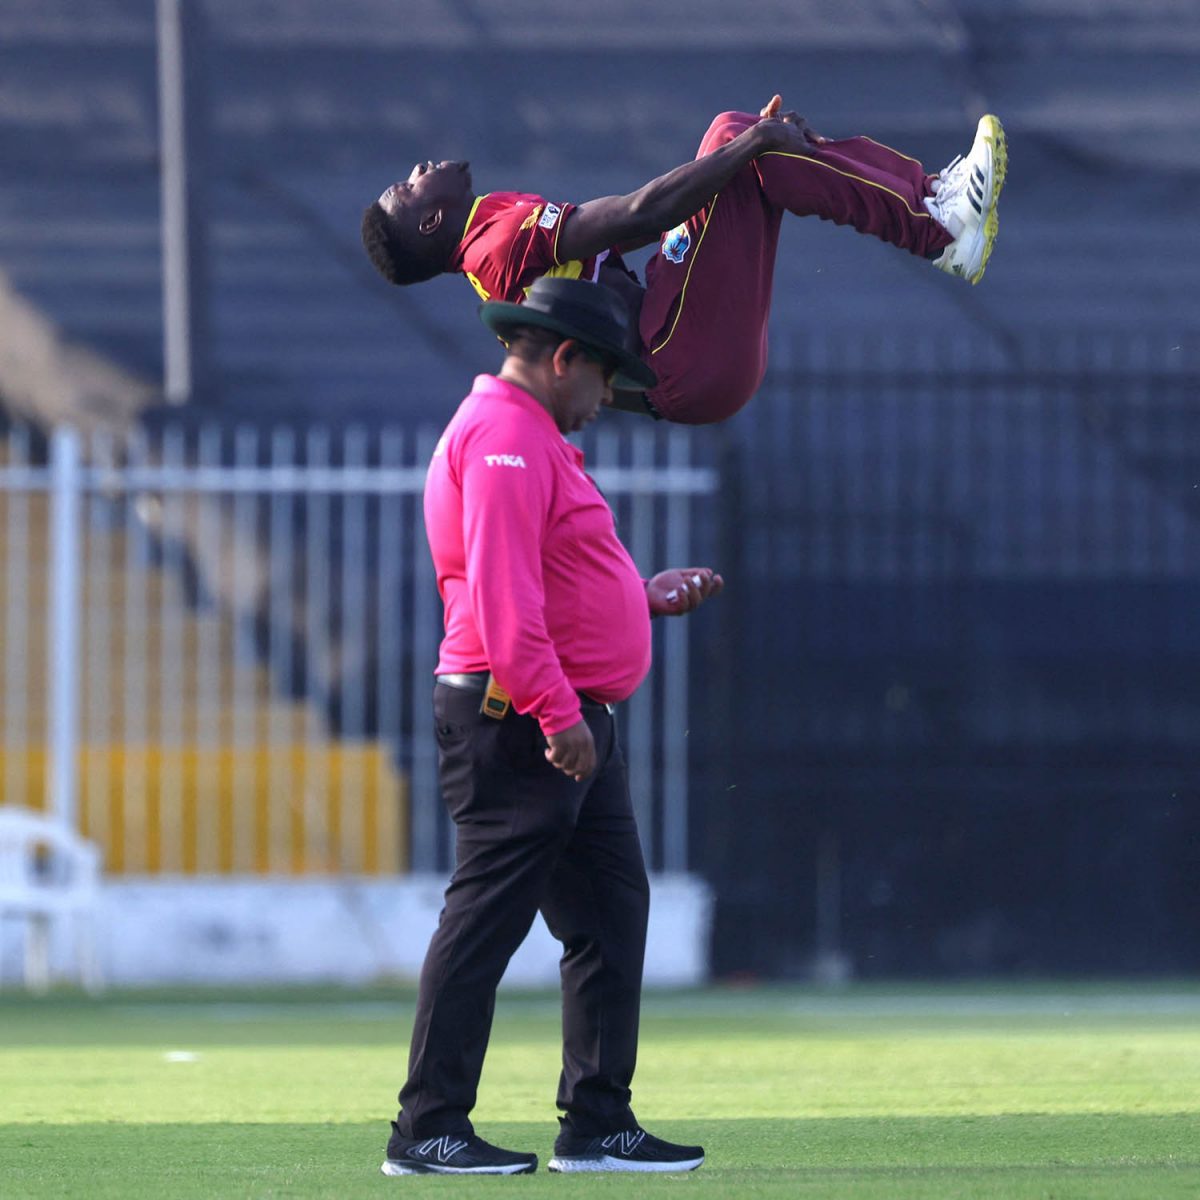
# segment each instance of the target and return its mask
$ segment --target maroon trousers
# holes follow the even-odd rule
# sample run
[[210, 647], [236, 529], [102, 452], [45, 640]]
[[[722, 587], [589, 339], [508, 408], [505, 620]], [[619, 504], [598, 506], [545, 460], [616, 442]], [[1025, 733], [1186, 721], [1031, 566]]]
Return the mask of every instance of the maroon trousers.
[[[952, 240], [948, 232], [932, 218], [923, 205], [929, 178], [921, 163], [862, 136], [824, 144], [807, 155], [769, 151], [742, 170], [714, 199], [683, 225], [663, 235], [658, 251], [646, 267], [646, 294], [639, 317], [644, 359], [657, 374], [659, 383], [647, 396], [664, 419], [698, 425], [724, 420], [744, 406], [760, 385], [767, 363], [767, 328], [780, 224], [785, 211], [848, 225], [921, 256], [931, 256]], [[717, 116], [701, 143], [697, 158], [710, 153], [760, 120], [752, 114], [729, 112]]]

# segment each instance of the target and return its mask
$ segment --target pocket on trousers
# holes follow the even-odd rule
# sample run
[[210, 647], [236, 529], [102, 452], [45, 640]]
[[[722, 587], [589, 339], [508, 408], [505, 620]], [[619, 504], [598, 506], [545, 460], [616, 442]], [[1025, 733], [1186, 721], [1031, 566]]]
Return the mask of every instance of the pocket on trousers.
[[530, 716], [512, 713], [500, 724], [496, 741], [496, 751], [505, 765], [515, 772], [529, 772], [545, 764], [544, 752], [547, 744], [537, 720]]
[[478, 721], [478, 698], [471, 694], [440, 687], [435, 689], [433, 708], [435, 739], [441, 754], [454, 756], [466, 750]]
[[446, 721], [437, 721], [435, 727], [435, 735], [439, 747], [444, 750], [451, 746], [459, 744], [469, 736], [469, 731], [466, 726]]

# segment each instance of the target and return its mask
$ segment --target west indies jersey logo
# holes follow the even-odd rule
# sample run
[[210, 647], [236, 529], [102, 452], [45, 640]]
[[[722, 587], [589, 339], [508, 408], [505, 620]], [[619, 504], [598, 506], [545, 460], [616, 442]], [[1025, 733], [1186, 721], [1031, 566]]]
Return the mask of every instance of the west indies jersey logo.
[[685, 223], [680, 225], [668, 232], [662, 243], [661, 251], [664, 257], [669, 261], [676, 264], [682, 263], [691, 246], [690, 234]]

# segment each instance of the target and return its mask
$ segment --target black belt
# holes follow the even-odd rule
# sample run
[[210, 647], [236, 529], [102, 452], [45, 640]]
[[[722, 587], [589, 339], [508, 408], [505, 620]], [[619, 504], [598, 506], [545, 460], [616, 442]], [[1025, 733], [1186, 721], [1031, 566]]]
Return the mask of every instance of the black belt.
[[435, 675], [435, 681], [462, 690], [484, 692], [489, 672], [479, 672], [477, 673], [452, 673]]
[[[462, 690], [482, 693], [486, 690], [489, 672], [435, 674], [435, 682]], [[582, 692], [576, 692], [582, 703], [587, 706], [602, 708], [611, 713], [615, 712], [615, 705], [596, 700]]]

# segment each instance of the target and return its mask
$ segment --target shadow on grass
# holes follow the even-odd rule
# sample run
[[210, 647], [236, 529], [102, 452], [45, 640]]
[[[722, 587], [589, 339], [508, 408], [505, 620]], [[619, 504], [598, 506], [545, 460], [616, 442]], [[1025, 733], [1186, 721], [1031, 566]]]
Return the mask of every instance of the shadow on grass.
[[101, 1123], [0, 1125], [1, 1194], [7, 1199], [86, 1195], [90, 1198], [359, 1197], [412, 1186], [466, 1197], [550, 1194], [635, 1196], [676, 1193], [680, 1185], [713, 1198], [849, 1197], [856, 1200], [982, 1198], [989, 1200], [1126, 1200], [1130, 1197], [1189, 1200], [1200, 1194], [1200, 1120], [1194, 1115], [1016, 1115], [976, 1117], [722, 1120], [651, 1123], [660, 1135], [706, 1145], [709, 1162], [694, 1175], [555, 1177], [545, 1172], [555, 1130], [546, 1123], [497, 1123], [478, 1130], [492, 1141], [538, 1154], [542, 1164], [536, 1176], [519, 1178], [390, 1180], [377, 1173], [387, 1136], [387, 1122], [336, 1124], [141, 1124]]

